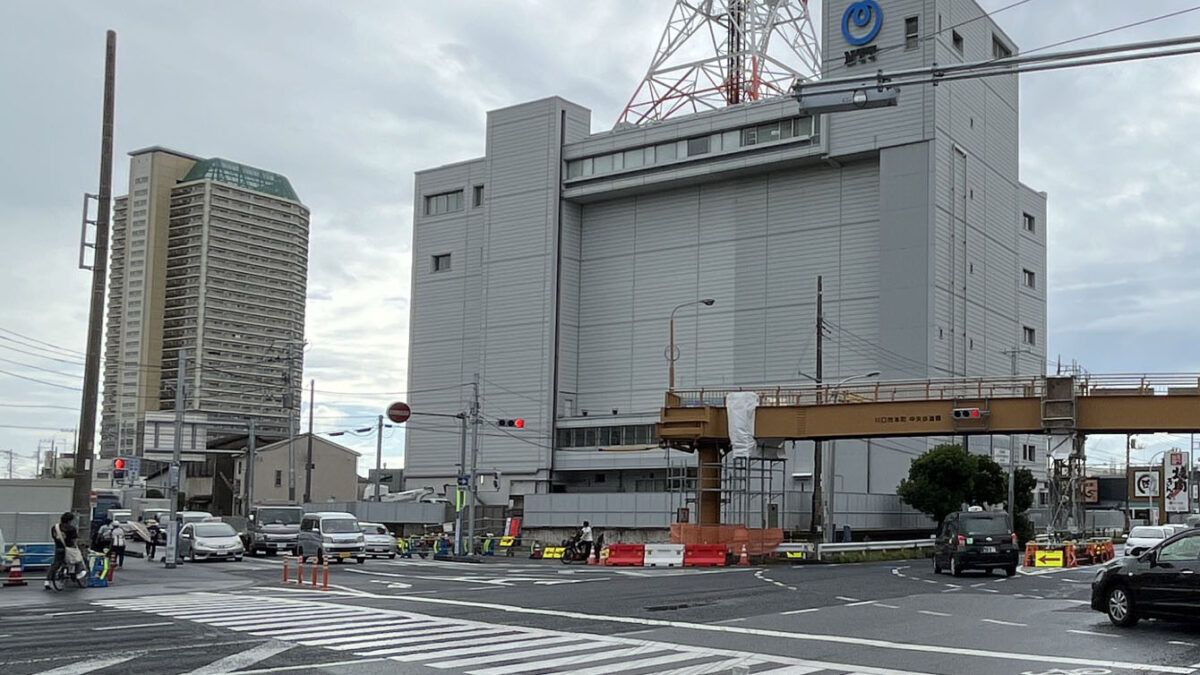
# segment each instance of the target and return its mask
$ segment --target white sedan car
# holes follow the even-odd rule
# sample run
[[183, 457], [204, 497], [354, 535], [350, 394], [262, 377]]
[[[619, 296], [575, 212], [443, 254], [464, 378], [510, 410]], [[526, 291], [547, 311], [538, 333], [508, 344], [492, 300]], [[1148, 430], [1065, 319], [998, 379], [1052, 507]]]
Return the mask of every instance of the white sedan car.
[[1129, 556], [1137, 556], [1155, 546], [1174, 533], [1164, 526], [1138, 526], [1131, 529], [1125, 545], [1125, 554]]
[[384, 556], [394, 559], [397, 553], [397, 540], [390, 533], [384, 525], [376, 523], [360, 522], [360, 529], [364, 536], [366, 556]]

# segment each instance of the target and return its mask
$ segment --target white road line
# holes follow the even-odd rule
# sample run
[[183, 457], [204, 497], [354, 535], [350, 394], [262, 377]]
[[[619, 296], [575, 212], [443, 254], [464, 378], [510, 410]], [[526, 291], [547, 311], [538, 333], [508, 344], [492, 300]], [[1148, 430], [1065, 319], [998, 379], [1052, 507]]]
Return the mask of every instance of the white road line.
[[1017, 627], [1026, 627], [1029, 625], [1024, 623], [1012, 622], [985, 618], [980, 620], [983, 622], [986, 622], [998, 625], [1012, 626]]
[[1073, 629], [1068, 629], [1067, 632], [1076, 634], [1087, 635], [1099, 636], [1109, 638], [1109, 637], [1116, 638], [1120, 638], [1121, 636], [1115, 634]]
[[525, 637], [512, 639], [506, 638], [501, 642], [479, 645], [473, 638], [469, 640], [440, 642], [435, 645], [417, 645], [394, 650], [387, 650], [393, 654], [389, 658], [396, 661], [416, 661], [483, 654], [492, 652], [509, 651], [534, 647], [541, 647], [569, 642], [579, 642], [579, 639], [568, 636], [552, 636], [543, 637]]
[[866, 600], [868, 601], [861, 601], [851, 602], [842, 606], [846, 607], [853, 607], [860, 606], [871, 605], [875, 604], [875, 601]]
[[921, 581], [925, 583], [932, 584], [937, 584], [938, 582], [934, 580], [928, 579], [922, 579]]
[[363, 620], [323, 626], [316, 628], [309, 626], [287, 629], [279, 629], [257, 632], [251, 632], [252, 635], [267, 636], [296, 641], [326, 635], [331, 631], [352, 628], [358, 633], [386, 631], [400, 626], [424, 623], [418, 619], [398, 619], [394, 617], [382, 617], [377, 619], [363, 621]]
[[[314, 664], [302, 664], [298, 665], [252, 670], [248, 670], [238, 671], [237, 675], [265, 675], [271, 673], [308, 670], [310, 671], [314, 668]], [[334, 662], [328, 662], [319, 664], [318, 668], [327, 669], [331, 669], [354, 665], [370, 663], [377, 663], [384, 660], [380, 658], [366, 658]]]
[[[499, 666], [471, 671], [475, 675], [506, 675], [561, 666], [568, 666], [580, 663], [584, 658], [579, 654], [573, 654], [568, 656], [546, 660], [537, 659], [531, 662]], [[662, 652], [658, 649], [648, 650], [642, 646], [610, 650], [587, 656], [599, 660], [610, 660], [622, 658], [629, 656], [642, 656], [650, 652]], [[480, 657], [485, 659], [479, 663], [485, 663], [512, 659], [503, 659], [492, 657]], [[442, 663], [434, 663], [434, 667], [449, 667]], [[525, 655], [533, 655], [535, 652], [526, 652]], [[464, 659], [460, 661], [470, 661], [473, 659]]]
[[924, 614], [932, 616], [949, 617], [953, 615], [947, 613], [930, 610], [918, 610], [918, 612]]
[[[613, 672], [618, 666], [622, 672], [628, 672], [636, 669], [652, 667], [690, 660], [709, 655], [708, 654], [700, 655], [690, 651], [682, 651], [628, 661], [622, 661], [617, 664], [604, 665], [581, 669], [572, 669], [572, 675], [603, 675]], [[796, 671], [794, 668], [788, 672], [797, 673], [803, 671]], [[602, 659], [605, 654], [601, 653], [596, 656]]]
[[397, 637], [413, 634], [414, 629], [425, 630], [435, 627], [445, 625], [431, 621], [406, 625], [398, 623], [384, 629], [354, 630], [350, 632], [340, 631], [331, 636], [328, 632], [323, 632], [313, 638], [306, 637], [302, 639], [294, 637], [288, 639], [299, 641], [307, 646], [329, 646], [347, 643], [392, 636]]
[[894, 609], [899, 609], [899, 606], [881, 603], [876, 603], [876, 606], [885, 608]]
[[994, 589], [984, 588], [980, 588], [976, 590], [978, 590], [982, 592], [995, 593], [999, 593], [999, 591]]
[[860, 600], [852, 597], [840, 596], [834, 596], [839, 600], [846, 602], [857, 602]]
[[[1194, 643], [1183, 641], [1172, 640], [1167, 642], [1168, 644], [1193, 647], [1197, 645]], [[5, 636], [0, 636], [1, 637]]]
[[38, 675], [80, 675], [124, 663], [133, 659], [141, 655], [137, 653], [125, 656], [94, 659], [90, 659], [86, 661], [66, 665], [42, 672]]
[[722, 624], [725, 623], [731, 623], [742, 622], [746, 620], [746, 617], [741, 617], [739, 618], [734, 618], [722, 620], [715, 621], [714, 623]]
[[[364, 649], [425, 642], [444, 636], [461, 633], [466, 634], [472, 634], [479, 630], [479, 626], [471, 625], [456, 625], [450, 624], [426, 629], [401, 631], [396, 633], [375, 635], [365, 639], [360, 637], [357, 642], [321, 645], [339, 651], [362, 650]], [[316, 641], [303, 643], [307, 646], [314, 645]]]
[[203, 667], [190, 671], [184, 675], [216, 675], [232, 672], [258, 663], [285, 651], [292, 649], [295, 645], [273, 642], [268, 642], [222, 658]]
[[80, 610], [78, 611], [74, 611], [58, 612], [36, 615], [38, 617], [54, 617], [78, 615], [95, 613], [97, 610]]
[[[414, 650], [422, 650], [427, 651], [447, 645], [453, 647], [473, 643], [485, 643], [496, 640], [498, 636], [516, 630], [510, 628], [498, 626], [493, 628], [474, 628], [463, 631], [447, 631], [412, 639], [396, 639], [372, 645], [384, 644], [388, 647], [366, 651], [356, 651], [357, 654], [365, 656], [388, 656]], [[360, 646], [351, 646], [344, 650], [361, 650]], [[449, 640], [441, 639], [444, 634]], [[407, 645], [394, 647], [390, 645]]]
[[[760, 661], [735, 658], [718, 662], [684, 667], [665, 671], [657, 671], [652, 675], [707, 675], [731, 670], [735, 667], [740, 666], [753, 666], [762, 662]], [[802, 673], [806, 671], [789, 671]], [[797, 666], [792, 666], [792, 668], [797, 668]]]
[[103, 631], [122, 630], [169, 626], [174, 625], [174, 622], [169, 621], [167, 622], [162, 622], [142, 624], [129, 625], [109, 626], [92, 628], [91, 631]]
[[[876, 639], [837, 635], [806, 633], [738, 626], [721, 626], [689, 622], [610, 615], [594, 615], [583, 612], [534, 608], [443, 598], [374, 594], [373, 597], [400, 602], [466, 607], [491, 610], [503, 613], [545, 615], [563, 619], [667, 627], [706, 632], [722, 632], [816, 642], [851, 645], [911, 652], [946, 654], [1003, 660], [1099, 667], [1190, 675], [1200, 666], [1187, 667], [1051, 655], [1027, 654], [948, 646], [904, 643]], [[857, 667], [861, 672], [873, 671]]]
[[806, 613], [817, 612], [821, 608], [810, 608], [806, 609], [803, 609], [781, 612], [780, 615], [792, 615]]

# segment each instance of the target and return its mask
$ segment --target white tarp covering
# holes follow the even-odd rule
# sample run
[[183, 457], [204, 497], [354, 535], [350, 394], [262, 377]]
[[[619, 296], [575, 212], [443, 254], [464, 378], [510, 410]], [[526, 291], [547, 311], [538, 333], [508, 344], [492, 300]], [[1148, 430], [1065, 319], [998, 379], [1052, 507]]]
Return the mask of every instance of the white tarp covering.
[[758, 395], [753, 392], [733, 392], [727, 394], [725, 403], [728, 425], [728, 434], [731, 442], [732, 456], [737, 457], [749, 457], [756, 449], [757, 444], [754, 434], [756, 409], [758, 401]]

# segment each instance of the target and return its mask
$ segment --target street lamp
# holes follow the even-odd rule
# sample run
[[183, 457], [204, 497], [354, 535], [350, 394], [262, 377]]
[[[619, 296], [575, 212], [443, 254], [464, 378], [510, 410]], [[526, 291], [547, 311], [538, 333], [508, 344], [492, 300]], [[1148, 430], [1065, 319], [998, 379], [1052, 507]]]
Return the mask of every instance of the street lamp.
[[[836, 438], [830, 441], [830, 452], [829, 471], [835, 478], [825, 495], [824, 507], [825, 511], [824, 521], [826, 526], [824, 530], [824, 538], [827, 543], [832, 542], [833, 533], [831, 527], [835, 514], [836, 482]], [[842, 379], [835, 384], [831, 390], [832, 400], [837, 401], [839, 388], [848, 382], [858, 379], [872, 378], [880, 376], [880, 371], [875, 370], [864, 373], [850, 376]]]
[[680, 309], [691, 306], [698, 305], [712, 306], [716, 299], [708, 298], [680, 304], [673, 308], [670, 314], [669, 321], [669, 343], [667, 356], [669, 363], [669, 391], [674, 391], [675, 385], [675, 364], [677, 357], [675, 342], [675, 331], [674, 327], [675, 313]]

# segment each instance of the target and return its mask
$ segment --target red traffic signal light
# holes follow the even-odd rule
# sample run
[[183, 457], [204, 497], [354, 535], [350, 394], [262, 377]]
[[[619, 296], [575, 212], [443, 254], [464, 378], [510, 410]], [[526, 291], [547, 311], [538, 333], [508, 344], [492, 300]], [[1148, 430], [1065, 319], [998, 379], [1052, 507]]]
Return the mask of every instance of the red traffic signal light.
[[125, 469], [125, 459], [119, 458], [114, 460], [114, 469]]
[[496, 424], [498, 427], [502, 427], [525, 428], [525, 421], [519, 418], [517, 419], [499, 419]]
[[512, 421], [515, 428], [524, 428], [526, 422], [522, 419], [516, 419]]

